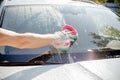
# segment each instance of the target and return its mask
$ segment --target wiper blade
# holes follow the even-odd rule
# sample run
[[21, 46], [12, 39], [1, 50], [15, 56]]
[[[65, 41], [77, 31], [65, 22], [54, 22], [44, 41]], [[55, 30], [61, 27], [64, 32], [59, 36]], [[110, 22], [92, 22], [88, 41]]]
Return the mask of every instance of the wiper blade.
[[[36, 64], [28, 62], [0, 62], [0, 66], [27, 66], [34, 65], [38, 65], [38, 64]], [[41, 64], [39, 62], [39, 66], [40, 65], [43, 65]]]
[[54, 62], [47, 62], [44, 64], [42, 65], [50, 65], [51, 64], [53, 65], [56, 64], [54, 65], [59, 64], [64, 64], [66, 63], [62, 63]]
[[32, 58], [33, 59], [28, 60], [28, 62], [36, 64], [42, 63], [40, 64], [63, 64], [61, 63], [55, 63], [57, 62], [53, 63], [54, 62], [51, 63], [47, 62], [49, 59], [53, 57], [53, 56], [66, 54], [68, 52], [61, 52], [61, 53], [57, 51], [54, 47], [51, 46], [49, 51], [47, 51], [37, 56]]
[[32, 58], [33, 59], [28, 60], [29, 64], [30, 63], [40, 64], [39, 63], [43, 64], [54, 55], [50, 54], [50, 51], [48, 51], [43, 54]]
[[107, 58], [119, 58], [120, 56], [120, 50], [119, 49], [115, 50], [117, 49], [105, 48], [94, 48], [96, 49], [92, 49], [91, 48], [92, 52], [96, 53], [105, 54]]
[[[62, 55], [63, 53], [60, 53], [58, 54], [58, 52], [57, 51], [52, 51], [52, 50], [50, 50], [43, 53], [42, 54], [35, 56], [24, 62], [24, 61], [15, 61], [14, 63], [13, 61], [10, 61], [6, 58], [10, 56], [6, 56], [6, 55], [1, 55], [1, 57], [3, 57], [3, 59], [1, 59], [1, 61], [0, 61], [0, 66], [27, 66], [28, 65], [29, 66], [29, 65], [49, 65], [49, 64], [64, 64], [64, 62], [63, 63], [62, 62], [55, 62], [53, 61], [53, 62], [50, 62], [48, 60], [57, 55], [58, 56], [59, 55], [59, 56]], [[10, 57], [11, 59], [13, 56], [12, 57]], [[15, 55], [14, 57], [16, 57]], [[26, 55], [25, 55], [26, 56]], [[18, 56], [17, 56], [18, 57]], [[5, 59], [4, 59], [5, 58]]]
[[35, 65], [33, 66], [38, 65], [48, 65], [53, 64], [51, 65], [58, 64], [64, 64], [62, 63], [57, 63], [45, 62], [46, 63], [36, 62], [37, 63], [33, 62], [35, 63], [31, 62], [0, 62], [0, 66], [31, 66]]

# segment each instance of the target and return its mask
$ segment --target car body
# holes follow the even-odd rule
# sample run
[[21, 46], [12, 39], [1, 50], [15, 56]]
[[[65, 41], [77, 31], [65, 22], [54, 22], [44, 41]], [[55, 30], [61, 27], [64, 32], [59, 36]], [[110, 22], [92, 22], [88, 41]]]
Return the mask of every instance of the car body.
[[61, 53], [55, 52], [53, 50], [50, 45], [42, 48], [32, 49], [18, 49], [13, 47], [7, 46], [0, 47], [0, 79], [3, 80], [22, 80], [20, 79], [27, 80], [62, 80], [80, 80], [78, 79], [87, 80], [119, 80], [119, 76], [120, 72], [118, 68], [120, 65], [119, 60], [120, 62], [120, 56], [119, 52], [120, 46], [119, 42], [120, 38], [119, 32], [120, 34], [120, 17], [107, 8], [101, 5], [98, 5], [90, 1], [68, 1], [70, 0], [62, 1], [64, 0], [59, 1], [53, 0], [54, 1], [40, 0], [6, 0], [4, 1], [3, 1], [0, 8], [1, 14], [0, 21], [1, 27], [10, 30], [20, 33], [31, 32], [40, 34], [53, 33], [57, 31], [60, 31], [62, 26], [65, 24], [69, 24], [75, 27], [78, 31], [78, 38], [75, 44], [73, 44], [70, 48], [68, 52]]

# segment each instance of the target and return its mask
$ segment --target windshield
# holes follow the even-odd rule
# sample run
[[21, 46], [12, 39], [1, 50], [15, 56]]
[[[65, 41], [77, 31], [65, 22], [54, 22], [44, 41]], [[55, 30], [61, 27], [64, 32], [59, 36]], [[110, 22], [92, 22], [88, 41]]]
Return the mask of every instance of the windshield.
[[[55, 31], [59, 31], [64, 24], [69, 24], [75, 27], [78, 31], [79, 36], [78, 39], [74, 45], [72, 46], [71, 47], [67, 53], [68, 53], [67, 58], [65, 58], [65, 55], [61, 57], [54, 57], [54, 58], [49, 60], [55, 62], [58, 60], [62, 58], [68, 59], [72, 61], [74, 57], [77, 60], [83, 60], [86, 58], [75, 57], [76, 54], [80, 56], [87, 55], [88, 50], [90, 54], [91, 49], [94, 49], [106, 47], [110, 48], [106, 45], [112, 41], [119, 41], [120, 37], [120, 17], [117, 16], [117, 15], [110, 11], [106, 9], [98, 8], [100, 9], [93, 7], [95, 8], [82, 6], [64, 5], [66, 6], [60, 5], [33, 5], [29, 6], [9, 6], [5, 8], [5, 11], [2, 24], [2, 28], [3, 28], [15, 31], [16, 32], [22, 33], [26, 32], [30, 32], [42, 34], [49, 33], [54, 33]], [[7, 46], [6, 46], [0, 51], [2, 51], [1, 54], [6, 55], [12, 56], [12, 59], [9, 58], [10, 61], [17, 62], [21, 61], [21, 57], [23, 61], [30, 60], [24, 57], [26, 56], [30, 56], [28, 57], [31, 58], [44, 53], [45, 52], [50, 50], [49, 46], [41, 48], [33, 49], [19, 49]], [[20, 59], [18, 60], [13, 56], [19, 56]], [[55, 58], [56, 58], [56, 60], [54, 60]], [[71, 56], [71, 60], [70, 58]]]

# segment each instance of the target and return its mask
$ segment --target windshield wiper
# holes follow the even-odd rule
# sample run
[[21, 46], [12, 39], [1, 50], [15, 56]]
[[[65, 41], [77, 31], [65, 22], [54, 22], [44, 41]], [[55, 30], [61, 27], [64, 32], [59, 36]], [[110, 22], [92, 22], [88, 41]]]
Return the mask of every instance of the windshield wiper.
[[107, 58], [119, 58], [120, 56], [120, 49], [114, 50], [116, 49], [106, 48], [97, 48], [93, 49], [90, 49], [95, 53], [105, 54]]
[[52, 62], [54, 63], [50, 62], [46, 62], [44, 63], [39, 61], [39, 62], [34, 63], [36, 62], [0, 62], [0, 66], [26, 66], [39, 65], [50, 65], [53, 64], [51, 65], [58, 64], [64, 64], [62, 63], [58, 63]]
[[[26, 66], [33, 65], [33, 63], [23, 62], [0, 62], [0, 66]], [[43, 64], [38, 64], [41, 65]], [[35, 65], [35, 64], [34, 63], [34, 65]]]
[[62, 56], [61, 55], [67, 54], [67, 52], [57, 52], [59, 51], [54, 48], [55, 47], [50, 46], [50, 50], [43, 53], [37, 56], [32, 58], [33, 59], [28, 60], [28, 62], [36, 64], [42, 63], [40, 64], [64, 64], [61, 62], [62, 63], [58, 63], [54, 62], [56, 63], [52, 62], [47, 62], [48, 60], [54, 56], [58, 55]]
[[33, 59], [28, 60], [29, 63], [39, 64], [39, 63], [43, 64], [54, 55], [49, 52], [51, 51], [48, 51], [43, 54], [32, 58]]
[[57, 62], [53, 61], [54, 62], [49, 61], [51, 62], [47, 61], [55, 56], [59, 56], [58, 55], [60, 56], [66, 53], [66, 52], [59, 53], [57, 50], [52, 47], [51, 49], [50, 47], [50, 50], [45, 52], [41, 54], [36, 56], [37, 57], [32, 57], [32, 58], [25, 62], [15, 62], [7, 61], [7, 59], [5, 60], [1, 60], [0, 62], [0, 66], [21, 66], [34, 65], [43, 65], [56, 64], [64, 64], [64, 62]]

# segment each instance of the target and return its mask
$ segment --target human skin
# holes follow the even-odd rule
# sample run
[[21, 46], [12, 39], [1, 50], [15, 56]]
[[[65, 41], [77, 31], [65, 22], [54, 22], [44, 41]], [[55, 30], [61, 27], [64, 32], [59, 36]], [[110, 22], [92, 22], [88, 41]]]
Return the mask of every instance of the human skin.
[[7, 29], [0, 28], [0, 46], [10, 46], [22, 49], [27, 48], [27, 49], [32, 48], [38, 48], [50, 45], [57, 37], [55, 34], [43, 34], [29, 33], [30, 32], [24, 33], [19, 33], [9, 30], [5, 30]]

